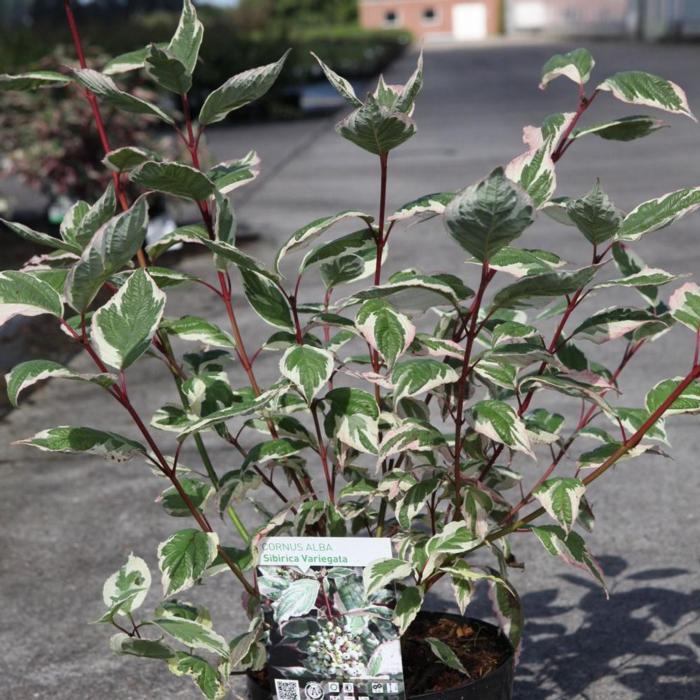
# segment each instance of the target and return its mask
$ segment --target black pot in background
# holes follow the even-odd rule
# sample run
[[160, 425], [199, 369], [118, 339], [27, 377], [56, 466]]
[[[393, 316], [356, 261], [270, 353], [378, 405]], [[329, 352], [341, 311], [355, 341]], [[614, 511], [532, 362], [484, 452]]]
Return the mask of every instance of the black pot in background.
[[[514, 675], [514, 654], [511, 646], [511, 651], [501, 665], [482, 678], [472, 681], [467, 681], [461, 685], [445, 691], [427, 693], [409, 696], [409, 700], [511, 700]], [[447, 618], [459, 621], [463, 620], [477, 624], [483, 628], [487, 628], [500, 635], [501, 633], [495, 626], [483, 621], [470, 618], [463, 618], [455, 614], [424, 611], [418, 614], [422, 618]], [[270, 690], [261, 686], [253, 677], [247, 675], [247, 682], [248, 696], [250, 700], [271, 700]]]

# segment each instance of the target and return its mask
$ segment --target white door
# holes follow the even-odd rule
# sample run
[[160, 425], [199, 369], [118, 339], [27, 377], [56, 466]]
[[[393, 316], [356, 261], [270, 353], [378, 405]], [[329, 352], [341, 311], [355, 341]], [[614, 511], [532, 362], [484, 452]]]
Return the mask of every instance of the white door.
[[487, 8], [485, 4], [480, 2], [472, 2], [468, 3], [461, 3], [454, 6], [452, 12], [452, 29], [454, 38], [461, 41], [476, 40], [485, 38], [488, 32], [487, 15]]

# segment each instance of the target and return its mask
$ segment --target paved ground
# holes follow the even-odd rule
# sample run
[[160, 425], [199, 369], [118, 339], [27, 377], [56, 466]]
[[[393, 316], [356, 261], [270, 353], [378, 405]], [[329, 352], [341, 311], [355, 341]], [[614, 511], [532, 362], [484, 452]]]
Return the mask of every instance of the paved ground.
[[[700, 485], [697, 418], [679, 418], [671, 424], [675, 461], [649, 459], [622, 466], [594, 488], [591, 496], [599, 519], [590, 543], [608, 574], [612, 595], [609, 601], [586, 579], [561, 567], [527, 541], [518, 550], [528, 569], [514, 578], [522, 591], [529, 621], [515, 693], [517, 700], [666, 700], [689, 700], [700, 695], [700, 600], [697, 501]], [[141, 464], [115, 465], [89, 459], [56, 459], [16, 447], [0, 453], [3, 502], [0, 518], [0, 610], [0, 696], [13, 700], [51, 698], [58, 700], [194, 698], [195, 692], [150, 662], [110, 657], [105, 629], [84, 624], [100, 615], [100, 585], [132, 549], [155, 565], [155, 545], [173, 529], [154, 502], [160, 486]], [[548, 45], [492, 46], [430, 51], [426, 57], [426, 88], [416, 113], [420, 134], [392, 157], [390, 195], [393, 206], [430, 191], [456, 188], [475, 180], [520, 151], [520, 128], [550, 113], [574, 106], [575, 90], [563, 80], [543, 94], [536, 89], [539, 67], [550, 54], [566, 47]], [[292, 230], [316, 217], [349, 207], [374, 210], [377, 176], [374, 160], [335, 136], [328, 120], [215, 132], [211, 148], [223, 158], [256, 146], [263, 155], [265, 180], [241, 201], [240, 215], [248, 228], [263, 236], [248, 252], [270, 261], [274, 249]], [[572, 149], [560, 168], [560, 193], [584, 193], [598, 176], [620, 206], [630, 208], [644, 199], [697, 181], [700, 130], [688, 120], [676, 118], [671, 128], [633, 145], [590, 140]], [[128, 433], [128, 422], [115, 406], [101, 407], [92, 392], [66, 382], [43, 388], [0, 425], [0, 445], [59, 422], [100, 426]], [[600, 80], [615, 70], [642, 68], [668, 76], [686, 87], [692, 104], [700, 109], [698, 48], [604, 43], [594, 46]], [[462, 274], [473, 284], [474, 270], [461, 264], [462, 256], [436, 223], [394, 234], [391, 269], [416, 265], [428, 271], [448, 270]], [[632, 406], [655, 380], [675, 375], [690, 359], [690, 337], [679, 334], [659, 342], [626, 374], [625, 401]], [[639, 250], [653, 264], [679, 274], [698, 272], [697, 217], [647, 239]], [[210, 603], [219, 627], [230, 637], [241, 627], [236, 589], [224, 575], [191, 595]], [[157, 364], [145, 362], [130, 374], [130, 387], [145, 416], [173, 397], [171, 388]], [[522, 244], [553, 247], [572, 263], [583, 261], [583, 250], [572, 231], [541, 220]], [[173, 295], [169, 313], [198, 312], [221, 316], [211, 300], [185, 292]], [[243, 331], [254, 346], [267, 337], [251, 313], [241, 311]], [[630, 112], [605, 95], [596, 107], [594, 120]], [[212, 442], [214, 460], [224, 468], [236, 462], [232, 454]], [[391, 80], [404, 79], [412, 69], [410, 57], [392, 67]], [[183, 268], [207, 276], [206, 257], [191, 257]], [[264, 355], [257, 368], [263, 379], [271, 377], [276, 357]], [[484, 601], [478, 600], [474, 612], [489, 615]], [[435, 607], [447, 605], [446, 598], [436, 596]], [[74, 366], [88, 369], [82, 358]]]

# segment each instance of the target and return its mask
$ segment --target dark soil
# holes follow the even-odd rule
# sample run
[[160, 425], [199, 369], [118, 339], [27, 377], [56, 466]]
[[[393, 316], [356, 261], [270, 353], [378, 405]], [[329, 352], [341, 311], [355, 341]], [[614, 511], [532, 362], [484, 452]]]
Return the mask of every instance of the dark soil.
[[[507, 660], [512, 651], [508, 642], [495, 627], [472, 620], [445, 617], [438, 614], [423, 614], [414, 621], [402, 638], [402, 653], [407, 697], [433, 692], [442, 692], [458, 686], [464, 682], [477, 680], [497, 668]], [[432, 651], [425, 641], [425, 637], [434, 637], [448, 645], [455, 653], [468, 673], [468, 677], [438, 662]]]

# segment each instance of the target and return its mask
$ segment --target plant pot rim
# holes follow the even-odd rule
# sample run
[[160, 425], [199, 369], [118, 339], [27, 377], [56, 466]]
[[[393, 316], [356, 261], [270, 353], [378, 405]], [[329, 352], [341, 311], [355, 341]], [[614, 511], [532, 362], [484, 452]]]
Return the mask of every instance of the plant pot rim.
[[[474, 679], [468, 679], [457, 685], [443, 691], [433, 691], [410, 696], [407, 700], [428, 700], [439, 697], [441, 693], [450, 693], [476, 685], [504, 671], [507, 666], [513, 664], [515, 651], [511, 642], [496, 625], [478, 618], [469, 617], [448, 611], [430, 610], [421, 610], [418, 614], [417, 618], [445, 618], [473, 623], [496, 632], [508, 645], [508, 653], [500, 664], [491, 670], [484, 676]], [[262, 689], [263, 687], [259, 682], [250, 672], [245, 672], [249, 682]], [[435, 663], [439, 663], [436, 658]]]

